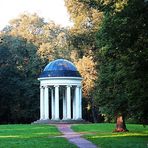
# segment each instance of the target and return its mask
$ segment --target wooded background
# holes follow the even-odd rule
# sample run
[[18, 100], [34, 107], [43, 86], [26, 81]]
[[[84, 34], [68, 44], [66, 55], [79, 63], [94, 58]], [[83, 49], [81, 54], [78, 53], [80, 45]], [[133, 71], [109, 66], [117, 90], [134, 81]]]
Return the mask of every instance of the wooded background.
[[71, 20], [74, 22], [74, 26], [70, 28], [64, 28], [51, 21], [47, 22], [36, 14], [31, 14], [25, 13], [10, 21], [10, 25], [6, 26], [0, 33], [0, 118], [0, 123], [29, 123], [38, 119], [39, 119], [39, 82], [37, 79], [43, 69], [49, 62], [58, 58], [66, 58], [74, 63], [84, 79], [83, 80], [83, 119], [95, 122], [111, 122], [119, 116], [121, 116], [129, 121], [146, 124], [148, 121], [148, 2], [141, 0], [120, 0], [116, 1], [108, 0], [65, 0], [65, 4], [70, 15]]

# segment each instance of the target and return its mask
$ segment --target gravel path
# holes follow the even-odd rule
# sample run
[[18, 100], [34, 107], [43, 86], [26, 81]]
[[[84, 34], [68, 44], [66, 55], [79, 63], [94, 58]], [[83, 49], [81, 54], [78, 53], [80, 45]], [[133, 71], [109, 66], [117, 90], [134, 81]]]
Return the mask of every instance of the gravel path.
[[66, 137], [64, 138], [68, 139], [68, 141], [76, 145], [80, 148], [97, 148], [96, 145], [95, 145], [89, 141], [81, 137], [82, 135], [82, 134], [75, 132], [71, 129], [71, 125], [69, 124], [56, 124], [56, 125], [60, 132], [62, 132], [63, 136], [60, 137]]

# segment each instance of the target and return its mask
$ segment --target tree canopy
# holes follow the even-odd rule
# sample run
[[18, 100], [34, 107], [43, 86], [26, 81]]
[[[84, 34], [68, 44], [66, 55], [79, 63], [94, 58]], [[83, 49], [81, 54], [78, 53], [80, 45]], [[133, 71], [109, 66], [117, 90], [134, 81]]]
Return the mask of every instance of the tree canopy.
[[109, 120], [115, 117], [118, 123], [122, 121], [122, 128], [117, 125], [116, 130], [121, 131], [127, 130], [125, 124], [125, 118], [131, 118], [139, 123], [148, 124], [148, 98], [148, 43], [148, 2], [145, 0], [120, 0], [116, 1], [108, 0], [65, 0], [65, 4], [71, 19], [75, 24], [70, 28], [64, 28], [51, 21], [47, 22], [36, 14], [31, 14], [25, 13], [10, 21], [10, 25], [6, 26], [0, 33], [0, 104], [0, 122], [7, 123], [11, 122], [16, 123], [24, 123], [33, 121], [37, 119], [39, 115], [39, 82], [36, 80], [45, 65], [50, 61], [59, 58], [65, 58], [74, 62], [81, 74], [84, 78], [83, 83], [83, 101], [84, 103], [83, 110], [87, 109], [86, 115], [90, 116], [86, 119], [96, 122], [101, 113]]
[[21, 15], [17, 18], [10, 21], [10, 25], [5, 27], [0, 33], [1, 42], [0, 45], [0, 90], [0, 99], [1, 97], [0, 106], [0, 122], [7, 123], [11, 122], [16, 123], [24, 123], [33, 121], [39, 119], [39, 83], [37, 79], [43, 68], [48, 62], [55, 59], [60, 57], [70, 59], [70, 51], [68, 51], [67, 34], [67, 29], [61, 27], [52, 22], [44, 22], [44, 19], [39, 17], [37, 14], [25, 14], [27, 13]]
[[[148, 66], [148, 40], [147, 42], [148, 34], [148, 21], [146, 18], [148, 14], [148, 4], [143, 1], [130, 0], [132, 1], [121, 1], [121, 3], [108, 1], [109, 3], [102, 4], [104, 14], [104, 18], [100, 29], [97, 34], [97, 43], [98, 45], [97, 56], [99, 60], [99, 67], [98, 71], [99, 75], [99, 78], [97, 82], [97, 94], [99, 103], [102, 107], [105, 112], [116, 115], [120, 114], [132, 117], [142, 123], [147, 123], [148, 121], [147, 115], [148, 111], [146, 106], [148, 105], [148, 89], [147, 85], [148, 79], [148, 72], [146, 67]], [[100, 5], [98, 3], [98, 10]]]

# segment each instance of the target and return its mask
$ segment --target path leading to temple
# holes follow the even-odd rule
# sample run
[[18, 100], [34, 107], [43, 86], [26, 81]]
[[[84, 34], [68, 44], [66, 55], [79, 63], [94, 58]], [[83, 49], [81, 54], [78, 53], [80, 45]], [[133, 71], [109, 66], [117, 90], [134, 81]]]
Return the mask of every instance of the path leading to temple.
[[71, 129], [71, 124], [56, 124], [56, 125], [59, 130], [63, 135], [62, 137], [66, 137], [64, 138], [68, 139], [68, 141], [74, 144], [80, 148], [96, 148], [98, 147], [89, 141], [81, 137], [82, 135], [82, 134], [75, 132]]

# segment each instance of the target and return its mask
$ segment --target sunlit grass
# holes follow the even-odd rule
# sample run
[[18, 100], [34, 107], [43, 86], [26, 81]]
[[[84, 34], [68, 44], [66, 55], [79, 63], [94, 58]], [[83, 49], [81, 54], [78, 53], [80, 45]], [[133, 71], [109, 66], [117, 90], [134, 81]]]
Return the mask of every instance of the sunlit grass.
[[55, 136], [59, 136], [61, 134], [57, 129], [55, 126], [47, 125], [23, 125], [19, 124], [21, 125], [0, 125], [0, 148], [75, 148], [75, 146], [69, 143], [66, 139], [62, 138], [58, 138]]
[[96, 144], [99, 148], [99, 146], [102, 148], [140, 148], [147, 148], [148, 142], [148, 127], [144, 128], [143, 125], [129, 124], [127, 126], [129, 132], [117, 133], [111, 132], [114, 130], [115, 126], [115, 124], [85, 124], [81, 125], [75, 125], [72, 127], [75, 131], [80, 132], [85, 134], [85, 136], [84, 137]]
[[60, 134], [57, 129], [53, 126], [41, 125], [1, 125], [0, 128], [0, 136], [15, 136], [19, 138], [25, 138], [38, 137], [54, 135], [58, 135]]

